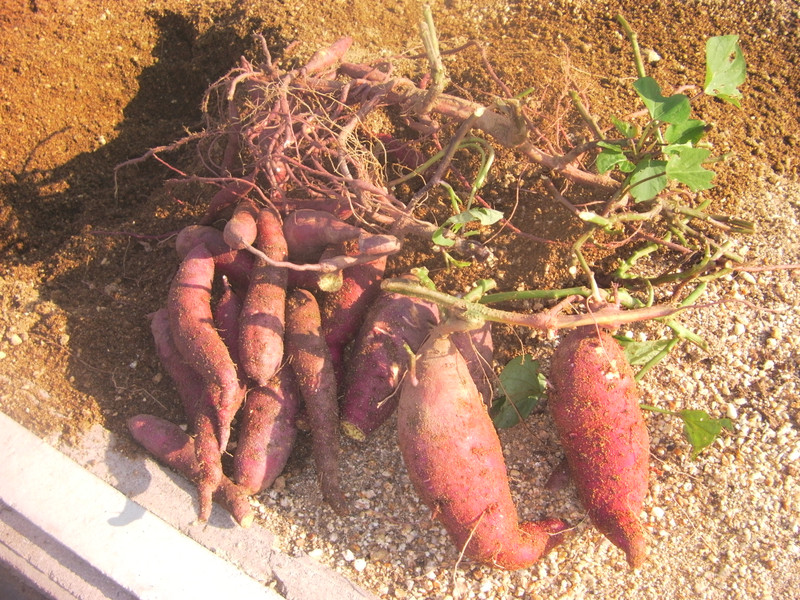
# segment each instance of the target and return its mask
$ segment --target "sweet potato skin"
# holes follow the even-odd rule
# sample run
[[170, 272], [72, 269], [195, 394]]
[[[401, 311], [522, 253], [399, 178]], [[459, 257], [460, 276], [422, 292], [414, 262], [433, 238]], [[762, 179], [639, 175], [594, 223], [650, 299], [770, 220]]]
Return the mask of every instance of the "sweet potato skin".
[[296, 383], [289, 367], [284, 365], [266, 387], [255, 388], [248, 393], [240, 417], [240, 434], [234, 458], [233, 479], [251, 494], [257, 493], [271, 486], [283, 470], [293, 447], [297, 433], [296, 422], [300, 401]]
[[[127, 420], [128, 427], [134, 439], [158, 459], [161, 463], [178, 472], [188, 479], [197, 483], [202, 479], [201, 468], [196, 457], [195, 441], [175, 424], [151, 415], [137, 415]], [[213, 495], [214, 499], [233, 515], [237, 522], [244, 527], [249, 527], [255, 518], [245, 489], [223, 476]]]
[[404, 295], [385, 292], [380, 294], [368, 311], [355, 339], [346, 377], [344, 397], [341, 406], [342, 428], [349, 437], [362, 441], [379, 427], [392, 414], [398, 403], [397, 388], [406, 373], [410, 360], [406, 345], [414, 352], [418, 350], [433, 327], [438, 323], [439, 315], [437, 305]]
[[306, 290], [299, 289], [293, 291], [287, 299], [286, 316], [286, 347], [288, 359], [297, 381], [310, 425], [312, 437], [312, 452], [323, 496], [330, 506], [340, 515], [348, 512], [344, 495], [341, 489], [339, 459], [340, 452], [337, 389], [333, 365], [329, 350], [321, 334], [321, 318], [318, 304], [314, 296]]
[[412, 483], [423, 501], [447, 530], [456, 547], [472, 559], [501, 568], [512, 570], [529, 567], [559, 542], [565, 524], [556, 518], [519, 525], [517, 511], [512, 499], [500, 442], [464, 360], [449, 337], [432, 335], [422, 348], [416, 364], [417, 385], [409, 378], [402, 384], [397, 416], [399, 445]]
[[[287, 269], [282, 267], [274, 267], [258, 259], [253, 269], [249, 287], [245, 297], [240, 319], [239, 356], [245, 373], [260, 386], [264, 386], [274, 376], [283, 360], [283, 339], [285, 323], [285, 305], [288, 276]], [[255, 246], [273, 260], [285, 261], [288, 253], [280, 217], [270, 209], [266, 208], [260, 211], [258, 217], [258, 233]]]
[[548, 403], [580, 499], [594, 525], [613, 543], [624, 551], [631, 567], [639, 567], [646, 557], [646, 543], [639, 517], [648, 486], [649, 436], [638, 401], [638, 393], [633, 372], [619, 344], [607, 333], [590, 326], [579, 328], [567, 335], [559, 344], [552, 358], [550, 378], [552, 389]]

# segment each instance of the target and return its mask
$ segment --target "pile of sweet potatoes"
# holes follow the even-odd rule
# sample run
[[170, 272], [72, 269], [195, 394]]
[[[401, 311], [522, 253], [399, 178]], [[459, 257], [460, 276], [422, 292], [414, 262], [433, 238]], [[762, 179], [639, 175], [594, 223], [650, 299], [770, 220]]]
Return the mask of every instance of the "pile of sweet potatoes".
[[[493, 397], [492, 338], [488, 323], [466, 321], [428, 301], [381, 290], [388, 257], [400, 249], [401, 239], [380, 232], [431, 234], [437, 227], [416, 219], [374, 176], [376, 157], [363, 146], [348, 154], [363, 117], [381, 97], [369, 95], [371, 77], [384, 76], [350, 67], [354, 84], [337, 95], [326, 88], [334, 79], [325, 75], [350, 44], [346, 39], [292, 72], [282, 72], [269, 63], [260, 71], [247, 62], [211, 90], [225, 99], [222, 113], [235, 116], [216, 133], [227, 141], [212, 183], [221, 186], [197, 224], [185, 227], [175, 239], [179, 263], [168, 293], [166, 307], [152, 314], [150, 324], [159, 359], [176, 386], [188, 429], [147, 414], [130, 418], [132, 436], [157, 458], [195, 482], [201, 519], [207, 519], [214, 501], [225, 507], [243, 526], [254, 520], [247, 497], [267, 489], [283, 471], [301, 430], [307, 430], [322, 497], [339, 515], [348, 512], [347, 491], [340, 478], [340, 432], [362, 442], [396, 411], [399, 445], [413, 485], [465, 557], [506, 569], [527, 568], [562, 540], [568, 525], [554, 517], [520, 524], [507, 478], [502, 449], [488, 412]], [[648, 435], [638, 406], [634, 378], [616, 341], [597, 327], [582, 327], [567, 335], [552, 359], [550, 410], [580, 497], [593, 523], [638, 566], [645, 556], [644, 534], [638, 517], [647, 488]], [[234, 460], [222, 462], [229, 448]]]

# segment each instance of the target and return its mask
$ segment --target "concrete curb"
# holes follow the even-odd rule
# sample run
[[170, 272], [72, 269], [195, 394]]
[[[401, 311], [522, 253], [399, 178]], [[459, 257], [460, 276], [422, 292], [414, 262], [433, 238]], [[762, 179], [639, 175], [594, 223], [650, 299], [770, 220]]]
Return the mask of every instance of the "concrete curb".
[[212, 598], [311, 600], [369, 600], [373, 597], [336, 572], [306, 556], [292, 557], [272, 549], [273, 535], [263, 527], [241, 528], [223, 511], [216, 506], [207, 525], [195, 521], [196, 499], [189, 483], [148, 459], [130, 459], [115, 451], [111, 434], [99, 425], [89, 431], [80, 445], [58, 451], [0, 412], [0, 444], [7, 452], [0, 464], [0, 559], [26, 580], [45, 597], [90, 599], [96, 598], [143, 599]]

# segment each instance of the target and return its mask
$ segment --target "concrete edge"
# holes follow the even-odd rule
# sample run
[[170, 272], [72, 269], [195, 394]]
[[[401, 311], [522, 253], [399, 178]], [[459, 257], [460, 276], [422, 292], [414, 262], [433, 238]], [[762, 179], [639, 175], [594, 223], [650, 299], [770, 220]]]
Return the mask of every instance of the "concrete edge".
[[[37, 437], [4, 414], [0, 412], [0, 446], [6, 450], [0, 465], [0, 500], [26, 521], [83, 560], [100, 574], [133, 596], [145, 600], [170, 600], [181, 597], [204, 598], [228, 597], [279, 600], [283, 596], [242, 572], [239, 568], [188, 537]], [[24, 552], [15, 548], [15, 555], [22, 560]]]

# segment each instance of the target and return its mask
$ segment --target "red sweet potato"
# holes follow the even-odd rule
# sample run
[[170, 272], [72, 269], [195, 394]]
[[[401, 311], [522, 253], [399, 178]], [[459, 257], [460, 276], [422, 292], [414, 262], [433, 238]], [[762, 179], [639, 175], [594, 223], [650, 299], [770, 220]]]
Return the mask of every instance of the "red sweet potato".
[[552, 358], [550, 378], [552, 389], [548, 403], [580, 499], [594, 525], [613, 543], [625, 551], [630, 566], [637, 567], [645, 560], [646, 543], [639, 517], [648, 486], [649, 441], [647, 429], [638, 402], [638, 393], [633, 372], [619, 344], [607, 333], [588, 325], [569, 333], [559, 344]]
[[[151, 415], [138, 415], [128, 419], [128, 427], [134, 439], [164, 464], [194, 482], [201, 480], [201, 468], [197, 460], [194, 439], [172, 423]], [[249, 502], [247, 491], [223, 476], [218, 487], [213, 494], [213, 499], [233, 515], [237, 522], [244, 527], [249, 527], [254, 519], [254, 514]]]
[[358, 238], [362, 229], [346, 223], [326, 211], [302, 209], [293, 212], [286, 217], [284, 224], [284, 233], [289, 252], [289, 257], [293, 262], [302, 263], [316, 262], [325, 247]]
[[188, 365], [183, 357], [175, 346], [170, 330], [168, 309], [163, 308], [149, 315], [151, 323], [151, 330], [154, 340], [157, 354], [163, 367], [174, 383], [183, 406], [185, 414], [191, 426], [194, 426], [194, 417], [197, 413], [200, 399], [203, 389], [203, 381], [197, 372]]
[[338, 514], [347, 513], [346, 502], [340, 486], [339, 457], [339, 426], [336, 382], [329, 350], [321, 334], [321, 322], [318, 304], [313, 295], [305, 290], [295, 290], [288, 296], [286, 311], [286, 344], [287, 354], [305, 405], [306, 415], [310, 425], [312, 438], [312, 452], [323, 496]]
[[519, 524], [517, 511], [511, 495], [501, 446], [495, 429], [463, 358], [447, 334], [440, 335], [435, 331], [421, 349], [416, 364], [416, 381], [407, 377], [401, 387], [397, 418], [399, 445], [412, 483], [420, 497], [446, 529], [457, 548], [476, 561], [511, 570], [529, 567], [559, 542], [565, 526], [560, 520], [554, 519]]
[[155, 340], [157, 352], [164, 367], [173, 380], [183, 404], [189, 427], [189, 431], [195, 436], [192, 448], [197, 454], [193, 459], [197, 467], [196, 472], [191, 478], [197, 485], [200, 507], [200, 520], [206, 520], [210, 512], [212, 495], [222, 480], [221, 447], [228, 443], [223, 433], [229, 429], [220, 425], [220, 416], [213, 402], [215, 388], [207, 384], [186, 362], [176, 347], [171, 335], [167, 309], [162, 309], [151, 315], [151, 328]]
[[230, 409], [239, 399], [240, 387], [237, 369], [224, 342], [215, 328], [211, 308], [211, 290], [214, 273], [214, 260], [204, 245], [200, 244], [192, 249], [186, 256], [173, 279], [169, 292], [167, 309], [169, 314], [170, 328], [175, 345], [190, 367], [196, 371], [204, 381], [208, 399], [217, 411]]
[[[239, 351], [241, 363], [246, 374], [260, 386], [265, 386], [278, 370], [283, 360], [283, 344], [286, 290], [288, 276], [286, 268], [272, 266], [257, 258], [252, 273], [250, 286], [245, 297], [240, 319], [240, 332]], [[255, 246], [273, 260], [285, 261], [287, 257], [287, 248], [279, 215], [268, 207], [259, 212], [257, 225], [258, 233]]]
[[217, 408], [216, 419], [221, 448], [226, 448], [230, 434], [230, 429], [233, 419], [244, 401], [246, 390], [246, 377], [240, 365], [239, 354], [239, 319], [242, 307], [242, 301], [228, 283], [227, 277], [223, 277], [224, 292], [212, 310], [214, 324], [230, 355], [236, 367], [239, 385], [238, 393], [234, 400], [226, 406]]
[[291, 369], [284, 365], [266, 386], [253, 389], [248, 393], [240, 416], [239, 427], [240, 433], [234, 459], [233, 479], [251, 494], [257, 493], [269, 487], [283, 470], [291, 452], [297, 433], [296, 422], [300, 400], [296, 382]]
[[[324, 338], [331, 352], [337, 380], [341, 382], [344, 376], [344, 349], [352, 341], [362, 324], [369, 307], [379, 295], [381, 280], [384, 274], [387, 260], [385, 256], [373, 261], [352, 266], [342, 271], [343, 278], [342, 285], [339, 290], [324, 295], [321, 302], [322, 328]], [[346, 251], [342, 244], [339, 248]]]
[[436, 305], [406, 295], [382, 292], [369, 309], [354, 343], [347, 371], [344, 396], [341, 406], [342, 428], [349, 437], [362, 441], [382, 424], [390, 416], [397, 406], [397, 388], [406, 373], [410, 360], [407, 345], [413, 353], [418, 350], [434, 325], [439, 321], [438, 309]]
[[248, 250], [256, 240], [257, 234], [257, 226], [258, 208], [252, 200], [245, 198], [238, 203], [235, 207], [232, 215], [226, 224], [223, 230], [223, 238], [226, 244], [233, 250]]
[[491, 330], [491, 322], [486, 321], [482, 327], [466, 331], [460, 331], [452, 333], [451, 338], [466, 362], [471, 376], [484, 402], [488, 407], [492, 406], [494, 373], [492, 369], [494, 348]]
[[196, 225], [183, 228], [176, 237], [176, 251], [182, 260], [188, 252], [198, 244], [203, 243], [214, 258], [215, 272], [221, 276], [226, 276], [235, 290], [239, 292], [247, 290], [255, 258], [249, 251], [234, 250], [225, 242], [221, 231], [211, 226]]

